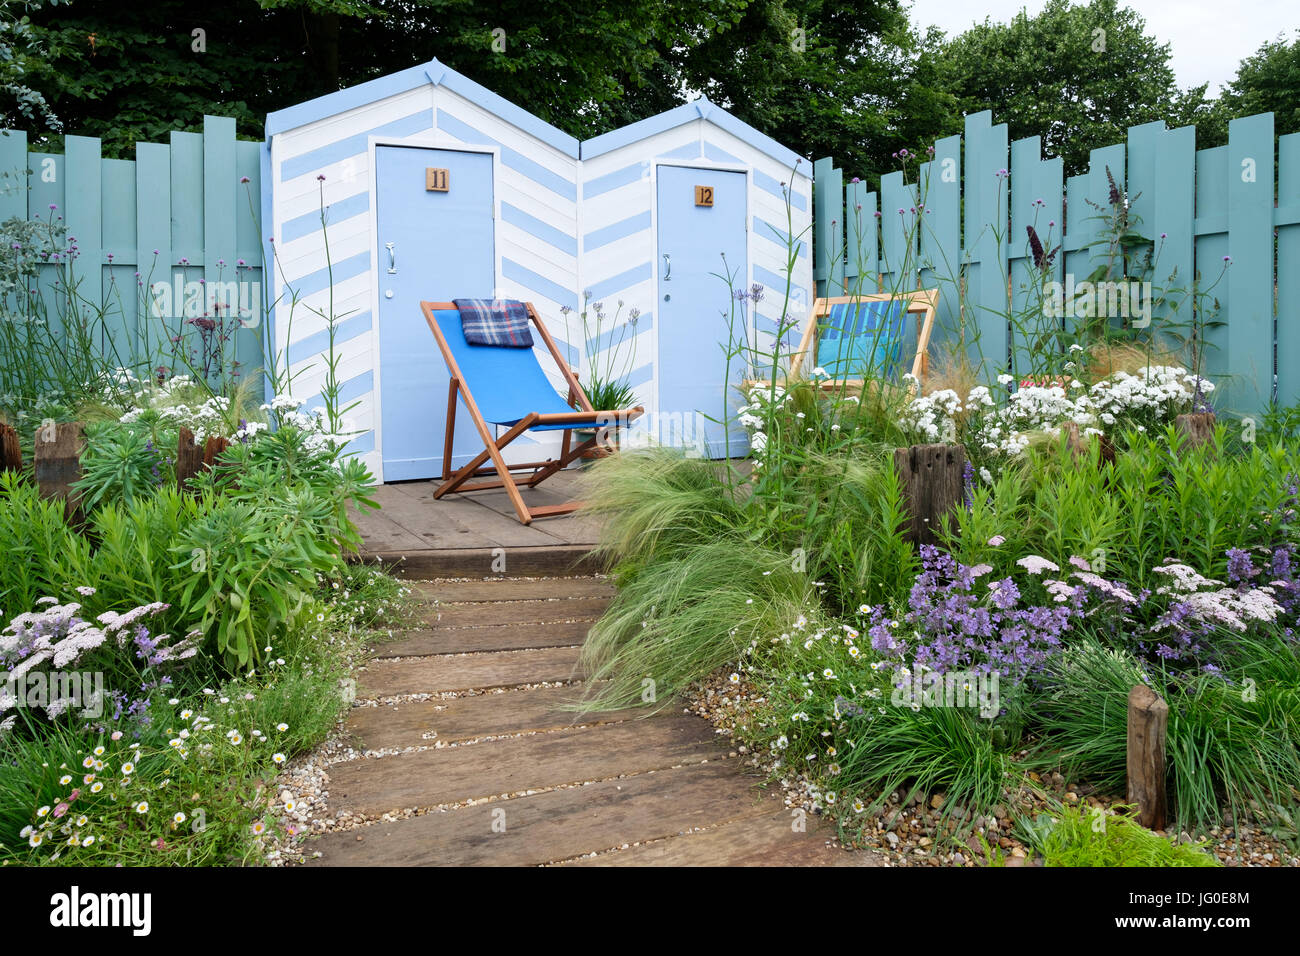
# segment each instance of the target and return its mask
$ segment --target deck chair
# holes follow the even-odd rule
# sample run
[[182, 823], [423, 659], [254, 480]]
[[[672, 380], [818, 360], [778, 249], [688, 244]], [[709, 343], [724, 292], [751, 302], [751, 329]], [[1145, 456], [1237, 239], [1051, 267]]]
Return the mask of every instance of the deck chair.
[[[464, 338], [459, 312], [452, 302], [424, 302], [420, 306], [448, 366], [450, 381], [441, 486], [434, 491], [435, 500], [450, 493], [504, 488], [524, 526], [536, 519], [569, 513], [582, 506], [580, 502], [529, 508], [522, 499], [520, 484], [533, 488], [594, 447], [611, 427], [624, 427], [643, 413], [643, 407], [603, 411], [594, 409], [532, 304], [525, 303], [529, 317], [569, 387], [567, 404], [547, 378], [533, 349], [471, 345]], [[501, 451], [527, 430], [564, 432], [560, 458], [543, 461], [507, 465]], [[453, 474], [451, 463], [458, 396], [463, 401], [486, 448]], [[597, 428], [596, 436], [574, 447], [570, 439], [573, 428]], [[471, 478], [496, 473], [498, 480], [466, 484]], [[496, 439], [491, 426], [506, 427], [506, 432]], [[512, 474], [531, 469], [531, 475]]]
[[902, 320], [904, 315], [913, 314], [917, 316], [917, 349], [911, 365], [911, 374], [921, 382], [928, 372], [928, 349], [939, 299], [938, 288], [897, 294], [877, 293], [816, 299], [805, 327], [800, 345], [791, 362], [790, 378], [794, 380], [805, 365], [824, 368], [830, 375], [822, 387], [831, 389], [847, 386], [860, 389], [863, 383], [862, 369], [869, 366], [884, 371], [898, 367], [901, 357]]

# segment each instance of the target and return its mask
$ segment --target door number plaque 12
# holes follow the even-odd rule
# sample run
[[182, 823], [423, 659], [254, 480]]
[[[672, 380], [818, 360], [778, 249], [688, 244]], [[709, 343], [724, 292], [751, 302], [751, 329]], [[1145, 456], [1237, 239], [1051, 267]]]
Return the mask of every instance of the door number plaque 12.
[[449, 170], [445, 168], [436, 168], [430, 167], [426, 169], [426, 191], [432, 191], [449, 192]]
[[703, 185], [697, 185], [694, 187], [695, 195], [695, 206], [713, 207], [714, 202], [714, 187]]

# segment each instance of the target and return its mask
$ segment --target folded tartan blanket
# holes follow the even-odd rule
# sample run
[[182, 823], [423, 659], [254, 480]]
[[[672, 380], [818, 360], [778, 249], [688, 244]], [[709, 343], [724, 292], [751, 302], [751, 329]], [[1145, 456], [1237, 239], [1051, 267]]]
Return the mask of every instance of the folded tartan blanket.
[[503, 347], [532, 348], [533, 340], [528, 326], [529, 318], [525, 304], [517, 300], [457, 299], [452, 300], [459, 312], [464, 336], [468, 344], [473, 345]]

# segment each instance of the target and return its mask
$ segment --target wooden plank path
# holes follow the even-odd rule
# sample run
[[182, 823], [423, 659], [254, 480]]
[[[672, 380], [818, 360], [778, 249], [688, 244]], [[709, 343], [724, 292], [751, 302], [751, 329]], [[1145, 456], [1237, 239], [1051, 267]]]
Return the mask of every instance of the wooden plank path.
[[[480, 577], [490, 575], [570, 575], [595, 570], [586, 556], [598, 539], [599, 526], [593, 518], [580, 512], [536, 521], [530, 527], [520, 524], [504, 491], [485, 491], [434, 500], [435, 481], [418, 481], [381, 485], [372, 494], [382, 508], [352, 515], [365, 543], [363, 558], [381, 561], [398, 573], [414, 578]], [[578, 494], [579, 473], [570, 469], [550, 477], [542, 487], [522, 490], [530, 507], [572, 501]]]
[[328, 766], [327, 810], [361, 816], [365, 825], [326, 833], [307, 847], [322, 854], [309, 865], [340, 866], [581, 865], [882, 865], [879, 856], [835, 847], [831, 830], [812, 817], [801, 831], [778, 797], [763, 792], [705, 719], [671, 710], [647, 717], [643, 709], [583, 714], [573, 707], [588, 687], [578, 669], [580, 643], [614, 592], [606, 581], [593, 577], [418, 582], [415, 597], [430, 604], [421, 627], [377, 648], [358, 678], [358, 701], [344, 727], [362, 756]]

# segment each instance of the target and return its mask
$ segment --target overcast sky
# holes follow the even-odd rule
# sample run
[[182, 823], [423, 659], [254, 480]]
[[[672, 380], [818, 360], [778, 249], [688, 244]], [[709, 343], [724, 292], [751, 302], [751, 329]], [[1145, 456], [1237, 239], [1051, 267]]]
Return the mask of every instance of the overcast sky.
[[[1147, 33], [1171, 45], [1172, 65], [1181, 89], [1208, 81], [1211, 96], [1234, 77], [1240, 60], [1254, 53], [1263, 42], [1275, 39], [1281, 31], [1291, 40], [1300, 24], [1300, 4], [1295, 0], [1149, 0], [1130, 0], [1125, 4], [1145, 18]], [[1033, 15], [1043, 9], [1044, 0], [913, 0], [912, 22], [921, 27], [936, 24], [951, 36], [988, 17], [995, 21], [1008, 21], [1024, 7]]]

